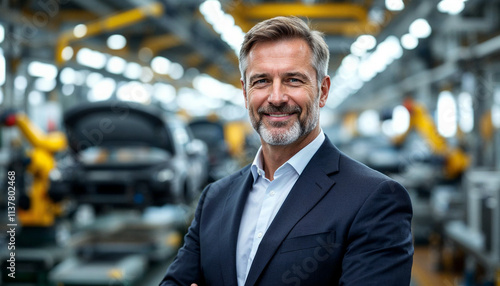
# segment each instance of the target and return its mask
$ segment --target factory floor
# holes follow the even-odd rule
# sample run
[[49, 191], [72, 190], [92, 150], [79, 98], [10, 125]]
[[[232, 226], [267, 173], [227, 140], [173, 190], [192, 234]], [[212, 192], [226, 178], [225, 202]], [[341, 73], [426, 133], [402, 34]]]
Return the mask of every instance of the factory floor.
[[460, 273], [452, 273], [441, 271], [436, 270], [436, 256], [429, 246], [415, 246], [414, 258], [413, 262], [412, 275], [412, 286], [457, 286], [461, 285], [461, 281], [464, 275]]

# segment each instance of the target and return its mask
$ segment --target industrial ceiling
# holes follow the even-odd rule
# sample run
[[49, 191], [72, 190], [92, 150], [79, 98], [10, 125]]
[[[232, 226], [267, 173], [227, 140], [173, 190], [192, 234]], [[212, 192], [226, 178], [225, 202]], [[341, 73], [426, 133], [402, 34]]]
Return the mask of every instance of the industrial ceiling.
[[[236, 53], [222, 40], [200, 13], [199, 7], [203, 0], [166, 0], [162, 1], [112, 0], [99, 1], [95, 0], [40, 0], [38, 1], [4, 1], [1, 15], [2, 19], [17, 25], [10, 32], [23, 46], [23, 56], [26, 52], [31, 56], [43, 56], [51, 50], [53, 60], [61, 63], [60, 52], [65, 45], [70, 45], [75, 49], [87, 47], [134, 60], [146, 62], [150, 58], [160, 55], [179, 63], [186, 69], [193, 67], [222, 81], [234, 84], [239, 84]], [[293, 15], [308, 18], [316, 28], [324, 32], [332, 53], [332, 65], [335, 66], [341, 58], [349, 52], [349, 48], [357, 36], [364, 34], [378, 34], [381, 29], [392, 17], [388, 11], [381, 23], [371, 20], [369, 13], [377, 8], [383, 11], [384, 6], [382, 1], [239, 1], [225, 1], [221, 2], [222, 9], [233, 16], [235, 23], [245, 32], [258, 21], [278, 15]], [[106, 37], [118, 33], [124, 35], [129, 44], [121, 50], [111, 50], [106, 47]], [[79, 24], [85, 24], [88, 30], [85, 36], [79, 38], [73, 35], [73, 28]]]
[[[476, 45], [493, 38], [498, 25], [495, 14], [498, 9], [499, 0], [464, 0], [465, 8], [461, 15], [446, 15], [436, 9], [437, 4], [446, 0], [393, 0], [305, 0], [301, 1], [233, 0], [161, 0], [37, 0], [29, 1], [3, 0], [1, 4], [0, 20], [6, 25], [6, 37], [9, 41], [12, 57], [20, 59], [25, 58], [41, 59], [54, 62], [59, 66], [77, 66], [75, 59], [79, 50], [86, 48], [147, 66], [154, 57], [164, 57], [182, 66], [184, 71], [182, 77], [173, 78], [169, 75], [154, 73], [155, 80], [164, 81], [179, 87], [191, 85], [194, 76], [201, 73], [207, 74], [218, 80], [238, 87], [240, 78], [236, 52], [220, 34], [200, 8], [204, 2], [218, 3], [224, 14], [231, 15], [228, 25], [235, 25], [245, 32], [258, 21], [280, 15], [294, 15], [308, 19], [315, 28], [323, 32], [331, 51], [330, 75], [334, 76], [343, 61], [352, 51], [353, 44], [362, 35], [372, 35], [380, 43], [390, 36], [401, 37], [407, 32], [412, 22], [419, 18], [425, 18], [435, 29], [432, 36], [444, 38], [431, 41], [423, 39], [416, 49], [406, 52], [404, 56], [424, 59], [420, 69], [408, 70], [401, 63], [381, 76], [376, 83], [366, 80], [355, 82], [353, 88], [334, 104], [350, 108], [360, 108], [366, 105], [395, 99], [389, 94], [412, 90], [406, 86], [393, 86], [395, 81], [403, 81], [424, 70], [438, 67], [450, 60], [445, 47], [451, 45], [456, 48], [466, 44]], [[124, 35], [127, 45], [118, 49], [110, 49], [106, 44], [108, 38], [115, 34]], [[389, 11], [386, 6], [391, 3], [403, 3], [404, 9]], [[374, 92], [388, 91], [392, 86], [397, 91], [391, 90], [387, 96], [374, 97]], [[72, 47], [72, 54], [64, 56], [65, 47]], [[78, 35], [76, 28], [84, 24], [85, 30]], [[360, 93], [358, 97], [347, 98], [351, 93]], [[474, 40], [467, 36], [467, 32], [475, 33]], [[444, 45], [437, 48], [431, 45], [436, 42]], [[216, 8], [212, 5], [208, 10]]]

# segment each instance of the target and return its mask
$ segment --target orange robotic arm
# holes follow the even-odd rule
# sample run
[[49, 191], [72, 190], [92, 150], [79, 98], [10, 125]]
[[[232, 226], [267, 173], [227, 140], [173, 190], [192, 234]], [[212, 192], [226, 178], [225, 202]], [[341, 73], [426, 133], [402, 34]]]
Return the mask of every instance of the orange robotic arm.
[[53, 132], [46, 134], [31, 122], [27, 116], [21, 113], [10, 113], [1, 117], [5, 126], [16, 126], [27, 140], [31, 144], [33, 148], [27, 152], [30, 159], [29, 165], [27, 167], [27, 171], [33, 175], [33, 183], [27, 193], [30, 203], [28, 209], [19, 209], [18, 216], [20, 221], [23, 226], [49, 226], [53, 225], [55, 217], [61, 213], [62, 209], [60, 205], [52, 201], [48, 195], [49, 181], [49, 173], [55, 166], [54, 153], [64, 150], [67, 145], [66, 139], [63, 133], [59, 132]]

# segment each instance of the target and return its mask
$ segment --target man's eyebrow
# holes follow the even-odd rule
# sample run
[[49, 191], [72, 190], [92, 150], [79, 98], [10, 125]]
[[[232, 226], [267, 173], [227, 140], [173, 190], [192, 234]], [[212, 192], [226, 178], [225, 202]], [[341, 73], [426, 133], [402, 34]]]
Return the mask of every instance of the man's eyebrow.
[[270, 75], [267, 73], [258, 73], [260, 74], [256, 74], [252, 75], [249, 79], [249, 81], [251, 84], [254, 80], [264, 78], [266, 78]]
[[300, 78], [304, 80], [309, 80], [309, 77], [303, 73], [299, 72], [287, 72], [283, 74], [283, 76], [288, 77], [296, 77]]
[[[280, 75], [283, 77], [297, 77], [302, 79], [303, 80], [310, 80], [308, 76], [306, 74], [299, 72], [286, 72]], [[258, 73], [260, 74], [256, 74], [252, 75], [249, 79], [250, 84], [251, 83], [257, 79], [260, 79], [269, 77], [269, 74], [267, 73]]]

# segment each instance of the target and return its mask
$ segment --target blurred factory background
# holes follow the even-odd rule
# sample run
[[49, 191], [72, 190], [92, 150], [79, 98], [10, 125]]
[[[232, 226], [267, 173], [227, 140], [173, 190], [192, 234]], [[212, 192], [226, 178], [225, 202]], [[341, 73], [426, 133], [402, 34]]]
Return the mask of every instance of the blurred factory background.
[[258, 21], [280, 15], [294, 15], [309, 19], [313, 26], [324, 33], [331, 52], [329, 71], [333, 83], [327, 106], [321, 110], [322, 129], [342, 151], [399, 181], [408, 189], [413, 200], [415, 253], [412, 286], [459, 285], [500, 285], [500, 4], [499, 0], [146, 0], [1, 0], [0, 5], [0, 210], [1, 285], [157, 285], [177, 250], [191, 218], [198, 196], [205, 185], [251, 162], [260, 142], [249, 124], [240, 86], [237, 55], [244, 33]]

